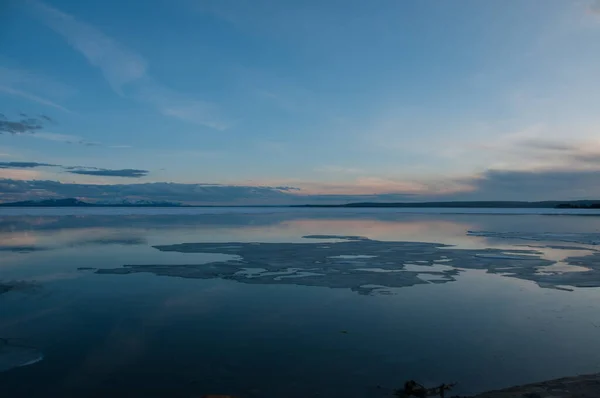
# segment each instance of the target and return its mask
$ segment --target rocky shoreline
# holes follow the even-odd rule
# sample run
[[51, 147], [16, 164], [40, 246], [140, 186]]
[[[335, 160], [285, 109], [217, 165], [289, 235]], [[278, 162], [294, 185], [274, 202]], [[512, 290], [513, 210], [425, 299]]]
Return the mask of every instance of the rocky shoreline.
[[600, 397], [600, 373], [563, 378], [542, 382], [513, 387], [505, 389], [479, 394], [471, 398], [596, 398]]

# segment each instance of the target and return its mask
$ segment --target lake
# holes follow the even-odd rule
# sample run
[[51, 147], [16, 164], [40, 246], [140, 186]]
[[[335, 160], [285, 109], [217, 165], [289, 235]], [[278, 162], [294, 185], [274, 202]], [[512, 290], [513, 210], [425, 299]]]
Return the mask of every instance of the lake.
[[584, 210], [524, 209], [322, 209], [294, 208], [2, 208], [0, 214], [0, 392], [9, 397], [199, 397], [205, 394], [230, 394], [239, 397], [385, 397], [409, 378], [430, 385], [457, 381], [457, 395], [560, 377], [600, 371], [600, 218], [598, 212]]

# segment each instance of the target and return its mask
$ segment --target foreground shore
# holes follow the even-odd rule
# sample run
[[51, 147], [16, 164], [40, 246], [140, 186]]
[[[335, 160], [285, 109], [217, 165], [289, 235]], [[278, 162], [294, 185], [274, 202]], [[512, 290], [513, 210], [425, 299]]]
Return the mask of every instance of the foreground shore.
[[595, 398], [600, 397], [600, 373], [587, 375], [557, 379], [538, 383], [512, 387], [505, 389], [479, 394], [471, 398]]
[[[512, 387], [504, 389], [482, 393], [474, 396], [460, 396], [454, 395], [450, 392], [446, 392], [446, 397], [451, 398], [600, 398], [600, 373], [585, 375], [557, 379], [536, 383]], [[400, 397], [411, 398], [398, 391], [388, 391], [384, 394], [385, 398]], [[209, 395], [202, 395], [201, 398], [237, 398], [229, 395]], [[380, 390], [380, 394], [368, 395], [374, 397], [383, 397]]]

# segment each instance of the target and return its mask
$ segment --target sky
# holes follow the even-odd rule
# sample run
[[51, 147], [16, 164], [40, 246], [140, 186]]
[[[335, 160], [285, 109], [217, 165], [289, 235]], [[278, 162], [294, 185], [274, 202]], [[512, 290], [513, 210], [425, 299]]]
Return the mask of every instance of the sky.
[[72, 196], [92, 200], [145, 199], [217, 204], [337, 203], [363, 201], [600, 199], [600, 0], [463, 0], [459, 1], [345, 0], [150, 0], [144, 2], [59, 0], [6, 0], [0, 6], [0, 201]]

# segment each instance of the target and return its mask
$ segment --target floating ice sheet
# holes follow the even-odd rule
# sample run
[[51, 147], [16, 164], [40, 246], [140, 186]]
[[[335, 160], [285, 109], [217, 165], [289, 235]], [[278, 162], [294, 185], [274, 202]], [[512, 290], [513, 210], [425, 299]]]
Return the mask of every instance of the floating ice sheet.
[[[454, 281], [456, 276], [465, 269], [479, 269], [496, 274], [533, 281], [544, 287], [555, 288], [559, 286], [590, 287], [600, 287], [600, 254], [564, 259], [564, 263], [589, 268], [587, 272], [561, 272], [560, 268], [550, 267], [558, 261], [544, 258], [542, 251], [529, 249], [461, 249], [442, 244], [421, 242], [381, 241], [354, 236], [322, 235], [311, 235], [310, 238], [339, 239], [324, 246], [317, 242], [299, 243], [189, 243], [155, 246], [159, 251], [186, 253], [220, 253], [240, 256], [238, 261], [218, 261], [202, 264], [160, 264], [127, 265], [113, 269], [98, 269], [96, 273], [109, 274], [124, 274], [146, 272], [158, 275], [205, 279], [219, 278], [252, 284], [288, 284], [337, 288], [347, 288], [362, 294], [378, 293], [381, 289], [370, 289], [369, 286], [398, 288], [430, 283], [446, 283]], [[351, 255], [354, 259], [348, 260], [341, 256]]]

